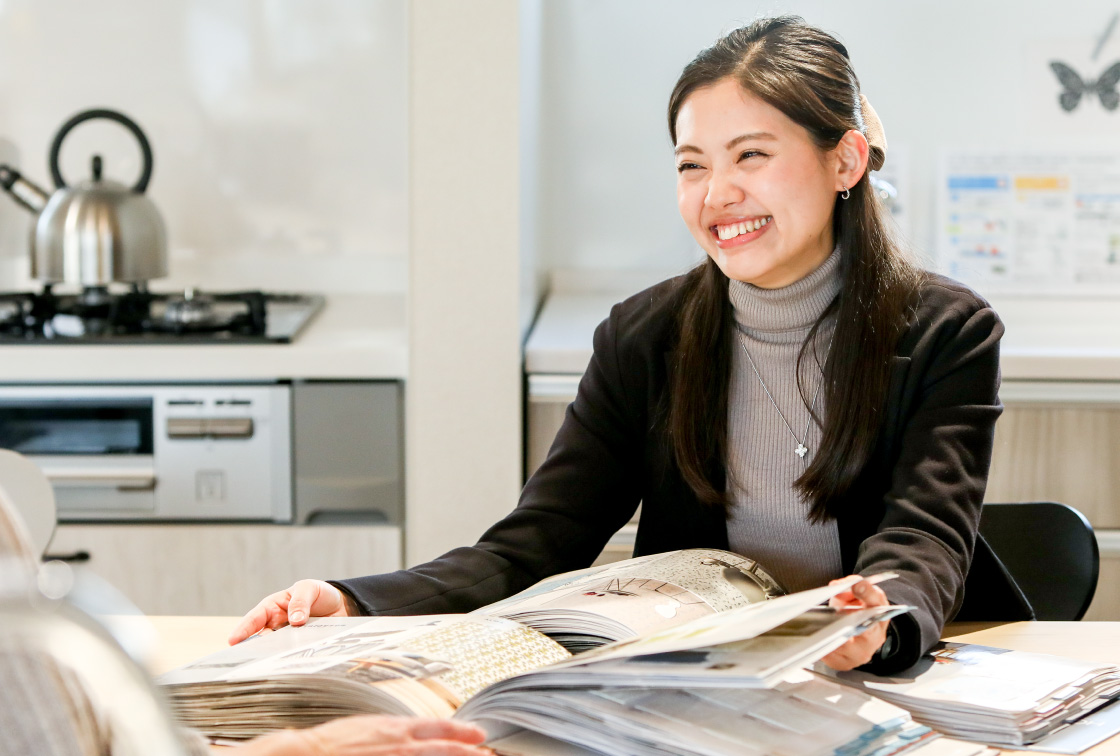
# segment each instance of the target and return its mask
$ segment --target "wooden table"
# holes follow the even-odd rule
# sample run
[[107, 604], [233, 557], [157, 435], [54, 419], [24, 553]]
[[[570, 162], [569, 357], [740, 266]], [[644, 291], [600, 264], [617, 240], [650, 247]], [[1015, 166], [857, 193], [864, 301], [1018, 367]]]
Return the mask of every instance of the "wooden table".
[[[1087, 661], [1120, 664], [1120, 622], [1020, 622], [1007, 624], [989, 623], [955, 623], [946, 628], [945, 639], [1040, 653], [1050, 653]], [[226, 640], [239, 618], [229, 617], [186, 617], [156, 616], [147, 618], [155, 632], [156, 644], [147, 666], [153, 674], [159, 674], [226, 647]], [[1086, 752], [1090, 756], [1120, 756], [1120, 735]], [[144, 623], [145, 618], [125, 618], [128, 622]], [[1009, 754], [1030, 752], [1004, 751]]]

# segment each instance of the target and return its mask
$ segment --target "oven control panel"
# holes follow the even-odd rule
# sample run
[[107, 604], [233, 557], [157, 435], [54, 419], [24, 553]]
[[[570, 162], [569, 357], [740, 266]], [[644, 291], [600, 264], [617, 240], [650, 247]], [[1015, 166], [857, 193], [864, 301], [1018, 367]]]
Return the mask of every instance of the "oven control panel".
[[54, 486], [60, 521], [141, 520], [181, 521], [220, 520], [291, 522], [292, 516], [291, 392], [287, 385], [237, 385], [0, 387], [0, 446], [23, 453], [40, 465]]

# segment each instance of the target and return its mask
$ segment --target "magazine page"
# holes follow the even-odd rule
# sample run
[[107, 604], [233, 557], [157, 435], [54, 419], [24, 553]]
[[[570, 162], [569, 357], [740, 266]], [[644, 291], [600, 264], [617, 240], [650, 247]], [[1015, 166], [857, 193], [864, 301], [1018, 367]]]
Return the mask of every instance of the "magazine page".
[[[280, 657], [326, 641], [333, 636], [350, 632], [371, 622], [370, 617], [325, 617], [309, 619], [305, 625], [297, 627], [288, 626], [274, 632], [259, 633], [240, 643], [189, 663], [155, 678], [158, 684], [173, 685], [219, 681], [224, 680], [239, 669], [268, 658]], [[387, 634], [401, 632], [424, 624], [429, 618], [412, 616], [408, 617], [382, 617], [377, 619], [379, 630]]]
[[[284, 627], [257, 640], [238, 645], [163, 676], [161, 680], [181, 721], [212, 737], [249, 738], [281, 727], [307, 727], [347, 714], [374, 713], [446, 718], [475, 693], [493, 683], [569, 657], [563, 648], [534, 630], [500, 618], [442, 615], [438, 616], [364, 618], [322, 638], [325, 628], [313, 628], [310, 634], [301, 633], [302, 628]], [[295, 637], [316, 639], [298, 644], [291, 639]]]
[[538, 633], [515, 623], [497, 618], [449, 615], [406, 618], [419, 621], [404, 630], [399, 629], [398, 617], [378, 617], [325, 639], [242, 666], [225, 674], [225, 680], [269, 679], [279, 676], [318, 673], [375, 683], [392, 679], [439, 680], [460, 703], [491, 683], [568, 658], [569, 654], [552, 641]]
[[756, 561], [728, 552], [712, 549], [690, 549], [631, 559], [552, 577], [510, 598], [476, 611], [487, 616], [501, 616], [530, 626], [558, 639], [572, 650], [581, 651], [604, 642], [642, 635], [665, 627], [685, 623], [700, 617], [737, 608], [784, 592]]
[[881, 573], [870, 577], [850, 576], [829, 585], [796, 593], [706, 616], [633, 639], [620, 641], [583, 654], [565, 663], [575, 664], [653, 654], [660, 654], [721, 645], [755, 637], [789, 621], [845, 591], [864, 579], [874, 584], [897, 576], [893, 573]]
[[568, 665], [548, 676], [549, 684], [558, 684], [559, 678], [573, 684], [581, 679], [601, 685], [660, 685], [767, 687], [790, 670], [816, 661], [875, 623], [904, 612], [906, 607], [886, 606], [852, 611], [839, 611], [823, 607], [815, 608], [756, 637], [704, 648]]

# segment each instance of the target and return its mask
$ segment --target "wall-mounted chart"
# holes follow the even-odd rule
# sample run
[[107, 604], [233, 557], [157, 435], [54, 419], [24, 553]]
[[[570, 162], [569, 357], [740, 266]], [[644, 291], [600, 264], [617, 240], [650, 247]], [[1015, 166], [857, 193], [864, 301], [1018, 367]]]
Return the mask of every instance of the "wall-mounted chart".
[[1120, 294], [1120, 152], [992, 152], [956, 151], [942, 155], [938, 196], [938, 251], [940, 268], [950, 276], [976, 287], [982, 293], [1021, 294], [1025, 295]]

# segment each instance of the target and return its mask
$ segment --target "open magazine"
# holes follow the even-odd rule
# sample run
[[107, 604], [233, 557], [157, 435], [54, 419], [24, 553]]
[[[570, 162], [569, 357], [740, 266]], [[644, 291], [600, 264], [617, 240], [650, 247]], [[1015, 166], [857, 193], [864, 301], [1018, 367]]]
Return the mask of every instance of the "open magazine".
[[[893, 606], [839, 612], [820, 606], [859, 579], [786, 596], [749, 560], [718, 550], [690, 550], [612, 564], [550, 579], [512, 598], [468, 615], [315, 619], [304, 626], [262, 635], [160, 677], [184, 723], [215, 737], [248, 738], [281, 727], [305, 727], [346, 714], [369, 713], [457, 717], [483, 723], [503, 754], [558, 753], [561, 741], [573, 753], [679, 754], [683, 756], [763, 753], [802, 756], [830, 753], [889, 755], [934, 742], [955, 756], [970, 756], [984, 749], [932, 740], [935, 735], [899, 708], [797, 669], [823, 656], [870, 625], [909, 609]], [[540, 629], [578, 648], [597, 647], [575, 656]]]

